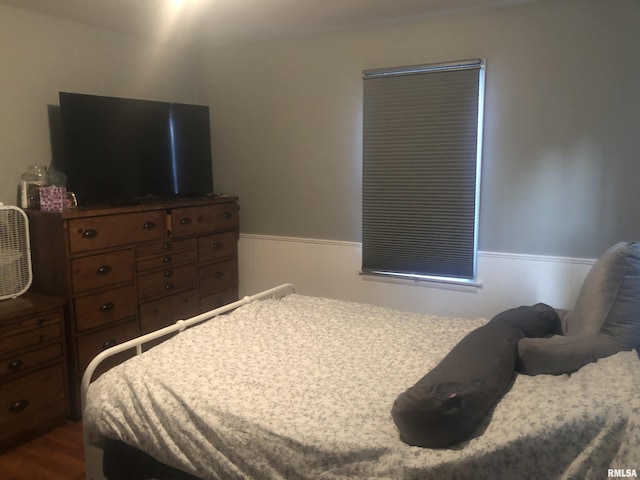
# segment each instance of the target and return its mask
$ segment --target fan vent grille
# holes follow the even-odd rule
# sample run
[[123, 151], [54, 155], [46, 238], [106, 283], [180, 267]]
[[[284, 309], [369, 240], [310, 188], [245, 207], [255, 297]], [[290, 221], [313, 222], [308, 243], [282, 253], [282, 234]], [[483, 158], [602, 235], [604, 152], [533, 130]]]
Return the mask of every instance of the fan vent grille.
[[17, 296], [22, 294], [29, 288], [32, 278], [30, 252], [28, 220], [23, 211], [15, 207], [0, 207], [0, 300]]

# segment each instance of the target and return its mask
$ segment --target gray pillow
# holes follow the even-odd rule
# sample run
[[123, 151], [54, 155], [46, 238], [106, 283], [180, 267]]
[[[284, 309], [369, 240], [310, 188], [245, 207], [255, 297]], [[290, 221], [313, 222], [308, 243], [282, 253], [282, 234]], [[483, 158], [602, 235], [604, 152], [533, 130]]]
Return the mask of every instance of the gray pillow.
[[586, 364], [611, 355], [626, 348], [611, 337], [598, 333], [587, 333], [569, 336], [556, 335], [548, 338], [523, 338], [518, 343], [518, 358], [515, 370], [529, 375], [548, 374], [559, 375], [576, 371]]
[[621, 242], [608, 249], [596, 262], [585, 279], [578, 296], [574, 309], [563, 316], [562, 323], [564, 336], [556, 336], [548, 338], [523, 338], [518, 343], [518, 371], [532, 375], [548, 373], [553, 374], [572, 373], [588, 363], [624, 350], [637, 349], [640, 345], [640, 242]]

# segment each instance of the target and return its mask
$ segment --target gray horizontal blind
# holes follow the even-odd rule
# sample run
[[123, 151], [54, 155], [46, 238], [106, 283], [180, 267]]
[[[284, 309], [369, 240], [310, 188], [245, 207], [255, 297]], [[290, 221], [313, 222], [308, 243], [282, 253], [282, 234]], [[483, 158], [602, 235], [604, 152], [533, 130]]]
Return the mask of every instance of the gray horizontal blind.
[[457, 68], [426, 68], [422, 70], [411, 69], [407, 72], [364, 73], [363, 175], [363, 271], [465, 278], [475, 278], [475, 268], [479, 151], [478, 142], [482, 63], [478, 60], [474, 65]]

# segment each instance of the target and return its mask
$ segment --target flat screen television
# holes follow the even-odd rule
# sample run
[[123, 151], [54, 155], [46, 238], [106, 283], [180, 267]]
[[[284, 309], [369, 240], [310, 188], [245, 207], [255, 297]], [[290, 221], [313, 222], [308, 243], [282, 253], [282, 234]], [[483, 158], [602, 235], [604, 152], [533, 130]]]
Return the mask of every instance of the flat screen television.
[[79, 206], [136, 204], [179, 197], [211, 196], [213, 188], [209, 108], [205, 106], [60, 92], [60, 110], [64, 154], [55, 167], [67, 176], [67, 190], [75, 193]]

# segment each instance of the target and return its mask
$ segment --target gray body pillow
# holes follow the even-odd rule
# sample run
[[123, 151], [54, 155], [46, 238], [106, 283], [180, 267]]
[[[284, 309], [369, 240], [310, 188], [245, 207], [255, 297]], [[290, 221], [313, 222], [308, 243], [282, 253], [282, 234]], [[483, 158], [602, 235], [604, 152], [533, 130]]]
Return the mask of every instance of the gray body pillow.
[[451, 350], [437, 366], [395, 400], [391, 413], [403, 441], [410, 445], [434, 448], [449, 447], [470, 437], [477, 425], [498, 401], [510, 385], [514, 374], [517, 355], [517, 341], [524, 337], [538, 337], [558, 332], [560, 328], [560, 320], [554, 309], [544, 304], [538, 304], [531, 307], [520, 307], [502, 312], [485, 325], [469, 333]]

